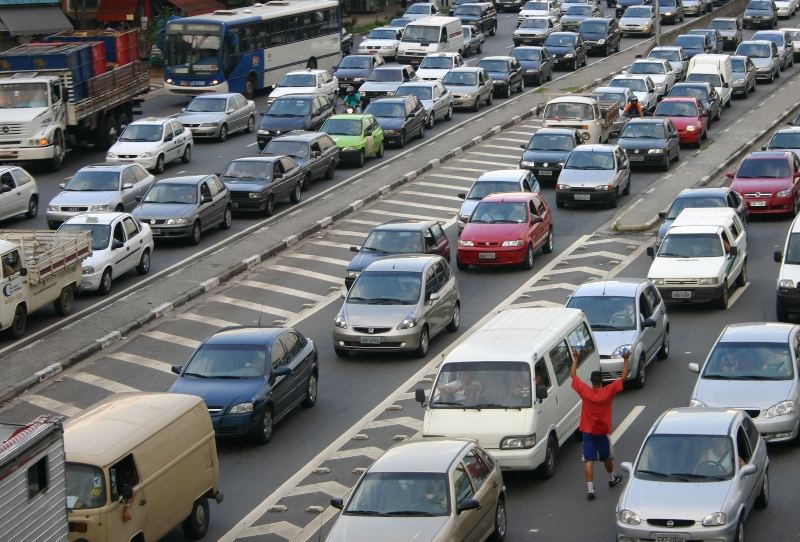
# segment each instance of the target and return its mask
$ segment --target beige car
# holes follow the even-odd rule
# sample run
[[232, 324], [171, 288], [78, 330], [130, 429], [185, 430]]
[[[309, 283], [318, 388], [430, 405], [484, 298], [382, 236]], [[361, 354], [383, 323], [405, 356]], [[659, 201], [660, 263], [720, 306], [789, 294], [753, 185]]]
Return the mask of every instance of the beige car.
[[442, 542], [446, 541], [479, 542], [489, 539], [502, 541], [506, 533], [505, 487], [500, 469], [488, 453], [474, 441], [462, 439], [426, 438], [406, 441], [391, 448], [368, 469], [347, 499], [333, 498], [330, 505], [343, 510], [327, 538], [327, 542], [407, 542], [411, 540], [419, 542]]

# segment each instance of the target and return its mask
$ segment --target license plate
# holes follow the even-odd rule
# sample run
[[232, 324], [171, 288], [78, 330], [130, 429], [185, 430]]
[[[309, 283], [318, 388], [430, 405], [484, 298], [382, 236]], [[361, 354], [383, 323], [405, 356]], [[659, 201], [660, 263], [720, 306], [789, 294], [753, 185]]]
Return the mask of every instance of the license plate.
[[750, 207], [766, 207], [767, 203], [766, 201], [752, 201], [748, 203]]
[[493, 252], [483, 252], [479, 253], [479, 259], [487, 260], [494, 259], [496, 258], [496, 254]]
[[588, 201], [592, 198], [590, 194], [574, 194], [574, 200], [581, 201]]
[[644, 161], [644, 156], [631, 155], [630, 157], [629, 155], [629, 160], [632, 162], [639, 162]]
[[538, 174], [542, 176], [552, 176], [553, 174], [553, 172], [552, 171], [544, 170], [539, 170]]
[[686, 538], [684, 535], [674, 534], [655, 534], [655, 542], [686, 542]]
[[371, 336], [361, 336], [360, 339], [361, 344], [371, 344], [376, 345], [381, 343], [381, 337]]
[[239, 203], [235, 201], [231, 201], [231, 206], [234, 210], [235, 209], [239, 207]]
[[674, 299], [689, 299], [693, 296], [691, 291], [673, 291], [670, 296]]

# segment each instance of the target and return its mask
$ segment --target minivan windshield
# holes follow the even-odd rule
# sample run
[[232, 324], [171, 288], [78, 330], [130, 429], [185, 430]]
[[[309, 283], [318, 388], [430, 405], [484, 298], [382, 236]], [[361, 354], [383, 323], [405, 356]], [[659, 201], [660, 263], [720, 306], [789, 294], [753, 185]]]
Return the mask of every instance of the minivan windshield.
[[625, 331], [637, 329], [636, 320], [635, 302], [633, 297], [613, 296], [573, 296], [567, 304], [567, 308], [574, 308], [582, 310], [586, 315], [593, 331]]
[[636, 465], [635, 478], [654, 481], [694, 483], [722, 481], [732, 478], [734, 471], [734, 452], [731, 438], [723, 435], [689, 435], [655, 434], [649, 436], [643, 447]]
[[357, 486], [342, 515], [388, 517], [396, 516], [405, 518], [412, 517], [446, 516], [450, 514], [449, 488], [447, 473], [409, 472], [368, 472]]
[[648, 58], [653, 58], [662, 59], [670, 61], [681, 61], [680, 52], [677, 50], [663, 50], [665, 49], [657, 50], [653, 49], [648, 55]]
[[475, 72], [464, 72], [450, 71], [443, 77], [443, 83], [447, 85], [458, 86], [476, 86], [478, 83], [478, 74]]
[[723, 19], [715, 19], [710, 22], [709, 28], [713, 29], [722, 30], [737, 30], [737, 24], [736, 20], [731, 19], [727, 20]]
[[[401, 41], [405, 42], [424, 43], [438, 43], [441, 35], [441, 29], [437, 26], [429, 26], [413, 25], [414, 24], [407, 26], [403, 35]], [[414, 5], [411, 6], [413, 9]]]
[[90, 465], [66, 462], [65, 467], [66, 495], [66, 505], [69, 510], [78, 510], [100, 508], [106, 504], [106, 488], [104, 475], [100, 468]]
[[647, 18], [651, 17], [652, 13], [651, 7], [643, 6], [631, 6], [626, 9], [622, 17], [629, 18]]
[[704, 48], [705, 40], [704, 36], [698, 35], [679, 35], [675, 40], [674, 45], [679, 46], [685, 49], [700, 49]]
[[723, 257], [723, 250], [721, 239], [715, 234], [668, 234], [665, 238], [658, 253], [658, 257], [671, 258], [688, 258]]
[[741, 380], [789, 380], [794, 378], [793, 364], [788, 342], [729, 342], [721, 341], [714, 347], [704, 368], [702, 377], [704, 379]]
[[607, 32], [607, 23], [604, 21], [584, 21], [579, 28], [579, 32], [582, 34], [600, 34], [605, 35]]
[[373, 60], [371, 56], [363, 55], [353, 55], [349, 56], [345, 56], [340, 63], [338, 67], [344, 69], [368, 69], [372, 67]]
[[429, 408], [475, 408], [479, 409], [528, 408], [532, 407], [532, 383], [530, 365], [523, 362], [489, 361], [468, 363], [454, 362], [444, 364], [437, 378]]
[[351, 304], [386, 305], [416, 305], [420, 299], [421, 285], [421, 276], [419, 272], [386, 271], [367, 271], [359, 275], [348, 294], [346, 303]]

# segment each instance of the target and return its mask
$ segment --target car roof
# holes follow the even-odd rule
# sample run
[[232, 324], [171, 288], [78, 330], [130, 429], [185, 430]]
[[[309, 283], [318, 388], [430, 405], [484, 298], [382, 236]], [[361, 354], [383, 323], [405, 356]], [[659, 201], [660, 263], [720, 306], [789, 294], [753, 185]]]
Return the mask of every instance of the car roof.
[[271, 344], [273, 340], [287, 330], [287, 328], [280, 327], [237, 326], [235, 327], [223, 328], [205, 340], [203, 344], [224, 345], [241, 345], [245, 344], [256, 345], [264, 345]]
[[398, 256], [377, 260], [369, 264], [365, 271], [390, 271], [413, 272], [421, 272], [431, 263], [441, 258], [441, 256], [431, 255], [410, 255], [406, 256]]
[[239, 93], [208, 93], [195, 96], [195, 98], [215, 98], [220, 99], [224, 98], [226, 99], [232, 97], [242, 95]]
[[[459, 53], [457, 52], [436, 52], [434, 53], [429, 53], [425, 56], [428, 57], [449, 57], [447, 58], [453, 57], [453, 58], [459, 55]], [[482, 5], [477, 3], [473, 3], [471, 4], [461, 4], [464, 5]]]
[[653, 48], [650, 52], [657, 50], [680, 51], [678, 50], [683, 49], [679, 46], [658, 46]]
[[563, 36], [576, 37], [579, 35], [575, 32], [564, 31], [560, 31], [558, 32], [554, 32], [549, 35], [552, 36]]
[[293, 70], [286, 73], [286, 75], [301, 74], [301, 73], [320, 74], [324, 73], [328, 70], [322, 69], [315, 69], [308, 68], [304, 69], [298, 70]]
[[768, 40], [743, 40], [737, 47], [738, 50], [738, 47], [744, 44], [754, 44], [771, 46], [772, 42]]
[[455, 67], [448, 71], [453, 72], [471, 72], [469, 73], [481, 71], [483, 70], [483, 68], [476, 66], [461, 66], [459, 67]]
[[101, 212], [87, 212], [76, 215], [68, 219], [65, 223], [74, 224], [110, 224], [120, 217], [128, 215], [130, 213], [111, 211], [104, 212], [100, 211]]
[[378, 27], [371, 29], [374, 30], [391, 30], [396, 32], [398, 29], [398, 27], [388, 26], [380, 26], [382, 27]]
[[718, 342], [767, 342], [786, 343], [793, 330], [799, 326], [783, 323], [761, 322], [753, 322], [751, 323], [740, 323], [728, 325], [723, 331]]
[[626, 124], [657, 124], [662, 125], [670, 121], [665, 117], [651, 117], [649, 118], [633, 118]]
[[164, 178], [155, 181], [160, 184], [198, 184], [202, 181], [209, 177], [209, 175], [203, 174], [197, 175], [192, 175]]
[[611, 17], [593, 17], [585, 19], [584, 20], [583, 22], [605, 22], [607, 23], [611, 21]]
[[410, 439], [397, 444], [388, 450], [369, 467], [368, 472], [414, 472], [447, 473], [453, 463], [472, 442], [465, 439], [423, 438], [425, 439]]
[[673, 88], [678, 87], [696, 87], [701, 86], [706, 88], [707, 90], [712, 88], [710, 83], [704, 81], [684, 82], [680, 82], [673, 85]]
[[300, 130], [293, 130], [271, 140], [272, 141], [280, 140], [281, 141], [297, 141], [310, 142], [318, 138], [323, 135], [328, 135], [323, 132], [308, 132]]
[[529, 170], [517, 169], [504, 169], [502, 170], [495, 170], [484, 173], [477, 178], [474, 182], [484, 182], [501, 180], [508, 181], [513, 181], [515, 180], [520, 181], [525, 177]]
[[647, 284], [648, 280], [639, 278], [616, 278], [613, 280], [592, 280], [579, 285], [572, 294], [573, 297], [619, 296], [626, 297], [634, 297], [640, 285]]
[[662, 99], [660, 103], [669, 102], [690, 102], [696, 105], [699, 105], [699, 101], [696, 97], [690, 96], [669, 96]]
[[426, 221], [422, 220], [418, 221], [412, 221], [399, 219], [390, 221], [375, 227], [374, 230], [389, 231], [409, 231], [420, 230], [420, 231], [437, 223], [437, 221]]
[[711, 23], [712, 22], [719, 20], [720, 21], [727, 21], [725, 22], [733, 21], [737, 21], [739, 20], [735, 17], [717, 17], [713, 19], [712, 19]]
[[[259, 155], [240, 157], [235, 159], [231, 161], [231, 163], [238, 162], [273, 162], [286, 155], [278, 154], [275, 155]], [[279, 138], [276, 138], [271, 141], [277, 140]]]
[[800, 133], [800, 126], [792, 126], [790, 127], [782, 128], [776, 131], [774, 135], [780, 133]]
[[532, 135], [563, 135], [574, 136], [576, 130], [573, 128], [542, 128], [533, 133]]
[[332, 119], [343, 120], [362, 120], [368, 118], [373, 118], [373, 115], [369, 114], [359, 113], [341, 113], [339, 114], [333, 115], [326, 120]]
[[403, 102], [408, 101], [414, 98], [413, 96], [397, 96], [391, 95], [393, 96], [381, 96], [370, 100], [370, 103], [383, 102]]
[[81, 167], [78, 171], [89, 169], [98, 170], [109, 170], [120, 171], [134, 164], [132, 163], [119, 163], [115, 164], [109, 163], [101, 163], [97, 164], [91, 164]]
[[530, 192], [511, 192], [507, 193], [494, 193], [484, 197], [481, 202], [506, 203], [510, 203], [527, 202], [533, 198], [534, 194]]
[[743, 413], [737, 409], [711, 408], [679, 407], [668, 410], [658, 420], [652, 430], [652, 434], [697, 435], [729, 435], [732, 423]]
[[754, 151], [748, 154], [743, 160], [752, 159], [763, 159], [786, 158], [794, 154], [790, 151], [776, 150], [770, 151]]
[[[308, 100], [316, 98], [322, 95], [321, 94], [307, 93], [299, 93], [295, 94], [288, 94], [282, 95], [277, 97], [276, 100], [282, 100], [295, 99]], [[296, 88], [302, 88], [301, 86]]]
[[410, 81], [402, 83], [399, 87], [433, 87], [442, 83], [439, 81], [433, 81], [420, 80], [416, 81]]
[[691, 188], [682, 190], [677, 196], [676, 199], [686, 199], [707, 198], [711, 196], [716, 196], [724, 199], [730, 191], [730, 188], [726, 187], [707, 187], [705, 188]]
[[394, 71], [409, 67], [413, 67], [409, 65], [382, 65], [374, 68], [374, 70], [387, 71], [391, 70]]
[[479, 62], [485, 60], [500, 60], [507, 61], [514, 57], [502, 55], [496, 55], [494, 56], [487, 56], [480, 59]]

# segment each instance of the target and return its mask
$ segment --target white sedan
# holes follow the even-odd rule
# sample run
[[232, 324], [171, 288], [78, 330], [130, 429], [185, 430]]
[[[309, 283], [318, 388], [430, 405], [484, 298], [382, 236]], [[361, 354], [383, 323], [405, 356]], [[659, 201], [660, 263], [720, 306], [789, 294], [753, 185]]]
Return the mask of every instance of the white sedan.
[[267, 105], [271, 105], [278, 98], [285, 95], [296, 94], [322, 94], [334, 100], [339, 86], [337, 78], [324, 69], [312, 69], [308, 68], [304, 70], [298, 70], [289, 72], [283, 76], [277, 85], [270, 93], [267, 99]]
[[111, 291], [112, 280], [121, 276], [133, 269], [142, 276], [149, 272], [154, 243], [150, 227], [128, 213], [122, 212], [99, 212], [95, 213], [84, 213], [71, 218], [61, 225], [58, 231], [91, 231], [91, 256], [82, 261], [83, 274], [78, 291], [96, 291], [105, 296]]
[[39, 190], [35, 179], [25, 170], [17, 166], [0, 166], [0, 220], [5, 220], [23, 214], [28, 218], [34, 218], [38, 213]]
[[359, 43], [357, 49], [357, 54], [366, 54], [379, 55], [386, 59], [392, 59], [396, 58], [399, 43], [403, 33], [403, 28], [389, 27], [380, 27], [370, 31], [366, 38]]
[[652, 80], [655, 85], [655, 90], [659, 98], [660, 97], [666, 96], [676, 82], [676, 76], [669, 61], [662, 59], [649, 58], [647, 59], [636, 59], [627, 70], [626, 73], [630, 75], [648, 75]]
[[137, 163], [157, 174], [163, 173], [166, 164], [178, 159], [185, 163], [190, 163], [193, 144], [192, 132], [175, 119], [149, 117], [131, 122], [122, 133], [117, 141], [107, 152], [106, 163]]

